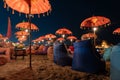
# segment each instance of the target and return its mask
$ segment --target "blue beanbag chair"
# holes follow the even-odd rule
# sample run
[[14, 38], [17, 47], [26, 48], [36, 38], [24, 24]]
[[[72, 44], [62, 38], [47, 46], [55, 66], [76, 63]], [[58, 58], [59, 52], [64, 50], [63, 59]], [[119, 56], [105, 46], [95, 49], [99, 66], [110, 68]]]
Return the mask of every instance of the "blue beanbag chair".
[[110, 61], [110, 55], [112, 50], [112, 46], [110, 47], [105, 49], [103, 56], [103, 59], [106, 61]]
[[56, 43], [55, 43], [53, 47], [54, 55], [53, 53], [54, 57], [54, 63], [55, 63], [62, 66], [71, 66], [72, 64], [72, 59], [67, 52], [67, 51], [64, 44], [62, 43], [58, 43], [60, 42]]
[[118, 44], [114, 46], [113, 45], [112, 51], [110, 55], [110, 76], [111, 80], [120, 80], [120, 43]]
[[103, 61], [101, 61], [101, 57], [99, 53], [97, 53], [97, 52], [92, 44], [91, 40], [82, 40], [84, 41], [76, 42], [74, 44], [74, 52], [72, 65], [72, 69], [75, 70], [85, 72], [93, 73], [97, 73], [102, 71], [103, 73], [105, 70], [105, 62]]

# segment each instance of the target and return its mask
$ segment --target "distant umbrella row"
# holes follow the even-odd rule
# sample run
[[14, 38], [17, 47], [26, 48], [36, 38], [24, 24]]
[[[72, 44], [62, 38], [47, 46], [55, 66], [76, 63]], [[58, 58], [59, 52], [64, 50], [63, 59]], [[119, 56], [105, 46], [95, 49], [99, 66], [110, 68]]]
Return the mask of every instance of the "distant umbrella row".
[[[106, 26], [110, 24], [110, 20], [107, 18], [99, 16], [95, 16], [88, 18], [83, 21], [80, 26], [82, 28], [90, 28], [91, 27], [92, 28], [97, 27], [98, 29], [98, 26]], [[16, 37], [17, 39], [18, 37], [18, 41], [26, 41], [28, 36], [31, 35], [29, 33], [30, 27], [28, 26], [30, 26], [29, 22], [21, 22], [17, 24], [16, 27], [17, 28], [21, 30], [22, 31], [18, 31], [15, 33]], [[59, 35], [63, 38], [58, 38], [59, 41], [64, 41], [64, 38], [67, 36], [69, 37], [67, 38], [72, 41], [73, 40], [77, 40], [77, 39], [74, 35], [73, 37], [72, 33], [73, 32], [68, 29], [64, 27], [65, 28], [61, 28], [57, 30], [55, 34], [57, 34], [55, 35], [51, 34], [49, 34], [45, 35], [45, 38], [49, 39], [56, 38], [56, 35], [58, 35]], [[90, 33], [87, 33], [81, 36], [84, 37], [93, 38], [97, 38], [97, 35], [89, 32]], [[31, 30], [34, 31], [38, 31], [39, 29], [35, 24], [31, 23]], [[114, 34], [120, 34], [120, 28], [118, 28], [114, 30], [113, 33]], [[44, 38], [39, 38], [35, 40], [32, 41], [35, 41], [40, 40], [40, 41]], [[0, 39], [2, 36], [3, 35], [0, 35]], [[68, 35], [70, 35], [72, 36], [68, 36]]]
[[[34, 42], [38, 42], [46, 40], [49, 40], [47, 41], [58, 39], [56, 40], [61, 42], [65, 40], [66, 39], [70, 40], [71, 41], [77, 40], [77, 38], [76, 37], [72, 35], [72, 33], [69, 29], [65, 28], [62, 28], [58, 29], [55, 33], [55, 35], [50, 33], [51, 34], [47, 34], [43, 36], [41, 36], [38, 38], [32, 41]], [[61, 37], [57, 37], [57, 35], [59, 36]]]

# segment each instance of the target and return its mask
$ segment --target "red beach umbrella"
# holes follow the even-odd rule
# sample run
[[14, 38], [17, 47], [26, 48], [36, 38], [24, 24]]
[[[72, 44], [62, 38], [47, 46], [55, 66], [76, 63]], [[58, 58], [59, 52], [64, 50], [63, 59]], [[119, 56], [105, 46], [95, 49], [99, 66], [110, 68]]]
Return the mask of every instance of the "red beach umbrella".
[[45, 37], [47, 39], [52, 39], [56, 38], [56, 36], [52, 34], [46, 34]]
[[111, 20], [110, 22], [110, 19], [103, 16], [94, 16], [87, 18], [85, 20], [84, 19], [80, 25], [81, 28], [91, 28], [103, 26], [105, 27], [110, 24]]
[[[29, 23], [30, 24], [29, 22], [28, 22], [21, 22], [17, 24], [16, 27], [17, 28], [24, 29], [28, 29], [29, 31], [30, 27]], [[33, 30], [39, 30], [37, 26], [35, 24], [31, 23], [31, 24], [31, 30], [35, 31]]]
[[[88, 18], [87, 18], [81, 22], [83, 23], [80, 24], [80, 28], [84, 28], [82, 29], [87, 28], [92, 28], [94, 32], [94, 35], [98, 27], [105, 27], [109, 25], [110, 25], [111, 22], [110, 19], [103, 16], [93, 16]], [[95, 44], [95, 39], [97, 38], [94, 38], [94, 46]]]
[[43, 41], [45, 38], [45, 36], [41, 36], [36, 40], [41, 41]]
[[30, 34], [28, 32], [22, 31], [17, 31], [15, 34], [15, 35], [20, 36], [28, 36]]
[[114, 30], [113, 33], [114, 34], [120, 34], [120, 28], [118, 28]]
[[68, 36], [67, 39], [69, 39], [72, 43], [72, 41], [78, 39], [74, 36]]
[[31, 27], [32, 29], [31, 24], [31, 18], [32, 16], [30, 15], [38, 14], [40, 17], [40, 14], [49, 13], [50, 10], [51, 12], [51, 6], [49, 2], [49, 0], [4, 0], [4, 4], [5, 2], [4, 6], [5, 8], [7, 3], [7, 6], [13, 9], [13, 13], [14, 13], [14, 9], [15, 10], [21, 13], [28, 14], [28, 20], [30, 28], [29, 27], [30, 31], [30, 41], [29, 39], [30, 43], [29, 46], [30, 44], [30, 68], [32, 68], [31, 63], [32, 58], [31, 60], [32, 57], [31, 54], [32, 56], [31, 51]]
[[5, 0], [4, 8], [5, 6], [6, 8], [6, 4], [11, 8], [13, 9], [13, 13], [14, 13], [14, 9], [15, 10], [21, 13], [29, 14], [30, 11], [30, 14], [43, 14], [43, 13], [51, 11], [51, 5], [50, 5], [48, 0]]
[[96, 40], [97, 36], [97, 35], [93, 33], [85, 33], [87, 34], [83, 34], [82, 37], [83, 38], [95, 38]]
[[66, 39], [63, 38], [58, 38], [57, 41], [62, 42]]
[[61, 28], [56, 31], [56, 34], [61, 35], [62, 35], [63, 39], [65, 36], [66, 35], [71, 35], [72, 33], [69, 29], [65, 28]]

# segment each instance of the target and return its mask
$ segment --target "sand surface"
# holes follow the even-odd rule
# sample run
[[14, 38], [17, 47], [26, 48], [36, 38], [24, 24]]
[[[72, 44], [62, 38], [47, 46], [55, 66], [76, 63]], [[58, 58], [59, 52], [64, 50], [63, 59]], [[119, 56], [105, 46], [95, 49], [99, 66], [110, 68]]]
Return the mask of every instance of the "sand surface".
[[107, 67], [106, 67], [108, 72], [105, 74], [93, 74], [82, 72], [80, 72], [72, 70], [70, 66], [66, 66], [64, 67], [54, 64], [53, 61], [48, 60], [47, 56], [41, 55], [32, 55], [32, 68], [33, 69], [29, 68], [29, 56], [25, 56], [25, 58], [23, 61], [22, 57], [18, 57], [17, 60], [15, 60], [4, 65], [0, 66], [0, 80], [110, 80], [109, 75], [110, 64], [108, 63], [107, 62]]

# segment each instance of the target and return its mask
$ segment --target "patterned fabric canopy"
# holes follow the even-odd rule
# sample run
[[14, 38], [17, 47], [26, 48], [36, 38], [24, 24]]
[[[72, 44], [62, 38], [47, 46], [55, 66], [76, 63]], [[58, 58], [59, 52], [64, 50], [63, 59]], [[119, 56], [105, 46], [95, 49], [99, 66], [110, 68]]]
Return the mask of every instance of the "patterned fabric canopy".
[[43, 13], [51, 11], [51, 5], [50, 5], [48, 0], [5, 0], [5, 2], [4, 6], [5, 8], [7, 3], [7, 7], [8, 6], [14, 10], [15, 10], [21, 13], [29, 14], [29, 10], [30, 12], [30, 14], [43, 14]]
[[80, 25], [81, 28], [91, 28], [96, 27], [105, 26], [109, 25], [111, 21], [109, 21], [111, 20], [107, 18], [102, 16], [93, 16], [88, 18], [85, 19], [85, 21], [84, 19]]

